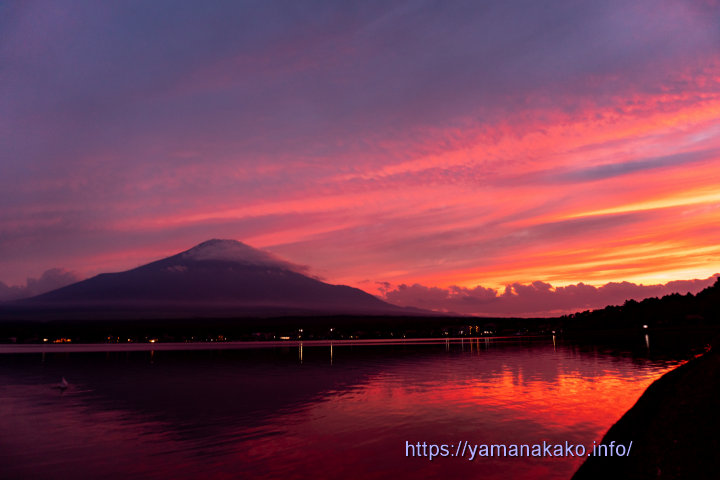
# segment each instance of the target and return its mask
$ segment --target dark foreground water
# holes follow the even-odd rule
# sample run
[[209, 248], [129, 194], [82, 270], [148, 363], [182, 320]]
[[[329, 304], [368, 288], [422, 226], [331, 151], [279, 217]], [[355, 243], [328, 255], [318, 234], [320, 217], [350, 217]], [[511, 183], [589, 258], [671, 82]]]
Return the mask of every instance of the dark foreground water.
[[[544, 442], [582, 444], [589, 447], [635, 402], [647, 386], [678, 362], [651, 360], [627, 353], [554, 345], [552, 340], [522, 341], [477, 340], [417, 345], [298, 345], [267, 348], [175, 351], [0, 353], [0, 478], [284, 478], [398, 478], [568, 479], [583, 460], [576, 458], [446, 458], [406, 457], [406, 443], [534, 444]], [[64, 376], [70, 384], [65, 391], [53, 388]]]

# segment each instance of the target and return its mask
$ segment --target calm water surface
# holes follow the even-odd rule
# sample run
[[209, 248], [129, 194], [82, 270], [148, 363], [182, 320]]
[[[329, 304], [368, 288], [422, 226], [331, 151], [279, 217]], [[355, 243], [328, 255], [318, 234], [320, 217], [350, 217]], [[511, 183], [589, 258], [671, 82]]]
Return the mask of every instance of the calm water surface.
[[[454, 444], [466, 440], [472, 443], [581, 443], [590, 447], [633, 404], [651, 382], [679, 363], [672, 361], [653, 361], [626, 354], [556, 345], [547, 340], [528, 342], [487, 341], [481, 340], [420, 345], [327, 345], [180, 351], [78, 352], [0, 354], [0, 478], [360, 478], [477, 478], [490, 479], [569, 478], [583, 460], [563, 458], [477, 458], [473, 461], [459, 458], [405, 458], [405, 441]], [[64, 376], [71, 386], [63, 392], [53, 388]]]

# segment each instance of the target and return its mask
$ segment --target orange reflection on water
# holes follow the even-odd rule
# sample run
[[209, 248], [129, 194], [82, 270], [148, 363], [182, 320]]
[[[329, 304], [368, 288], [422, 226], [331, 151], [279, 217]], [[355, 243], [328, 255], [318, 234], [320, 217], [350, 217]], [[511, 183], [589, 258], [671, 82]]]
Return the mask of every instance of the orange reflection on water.
[[[482, 342], [477, 341], [471, 353], [468, 349], [459, 358], [455, 356], [399, 365], [382, 371], [350, 391], [334, 392], [308, 406], [304, 411], [275, 417], [271, 428], [283, 431], [280, 435], [255, 439], [247, 443], [241, 454], [245, 461], [273, 474], [293, 478], [304, 478], [302, 471], [309, 463], [329, 464], [338, 475], [354, 476], [358, 465], [376, 465], [362, 476], [371, 478], [459, 476], [483, 474], [483, 478], [569, 478], [583, 460], [579, 458], [502, 458], [483, 458], [471, 462], [457, 458], [437, 458], [432, 460], [404, 457], [405, 441], [452, 444], [465, 440], [476, 443], [534, 444], [544, 441], [559, 443], [570, 442], [590, 447], [637, 399], [648, 385], [671, 366], [643, 369], [608, 357], [580, 355], [564, 349], [553, 351], [551, 347], [541, 351], [513, 352], [512, 358], [483, 351]], [[274, 461], [282, 456], [282, 465]]]
[[[322, 469], [335, 477], [391, 479], [481, 476], [488, 479], [567, 479], [584, 459], [580, 458], [441, 458], [406, 457], [406, 442], [456, 445], [463, 440], [473, 444], [534, 444], [543, 442], [591, 446], [632, 405], [650, 383], [674, 365], [601, 354], [546, 342], [520, 343], [475, 339], [419, 346], [341, 345], [279, 349], [274, 357], [270, 348], [249, 352], [124, 352], [112, 355], [102, 352], [89, 361], [88, 354], [50, 355], [0, 366], [0, 430], [12, 434], [0, 439], [5, 454], [3, 468], [15, 477], [40, 476], [47, 478], [80, 477], [131, 478], [273, 478], [300, 479], [316, 478]], [[53, 382], [60, 370], [71, 386], [62, 393], [38, 381], [50, 372]]]

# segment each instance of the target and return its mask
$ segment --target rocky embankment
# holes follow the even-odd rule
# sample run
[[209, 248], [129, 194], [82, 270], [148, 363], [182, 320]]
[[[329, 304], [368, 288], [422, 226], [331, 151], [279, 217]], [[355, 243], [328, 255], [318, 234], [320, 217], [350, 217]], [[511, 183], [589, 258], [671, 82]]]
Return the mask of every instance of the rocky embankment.
[[714, 342], [715, 348], [666, 374], [651, 385], [632, 408], [611, 428], [602, 440], [603, 445], [613, 441], [625, 445], [633, 441], [631, 453], [626, 457], [589, 457], [572, 478], [576, 480], [599, 479], [608, 480], [633, 479], [720, 479], [720, 351], [720, 343]]

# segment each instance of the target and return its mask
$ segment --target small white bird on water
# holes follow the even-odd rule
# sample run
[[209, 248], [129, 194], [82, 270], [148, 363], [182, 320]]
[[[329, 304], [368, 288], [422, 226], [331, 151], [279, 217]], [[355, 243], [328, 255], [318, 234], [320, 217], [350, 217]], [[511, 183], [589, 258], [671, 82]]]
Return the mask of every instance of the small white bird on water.
[[61, 382], [57, 385], [53, 387], [62, 391], [66, 390], [68, 388], [69, 384], [65, 378], [63, 376]]

